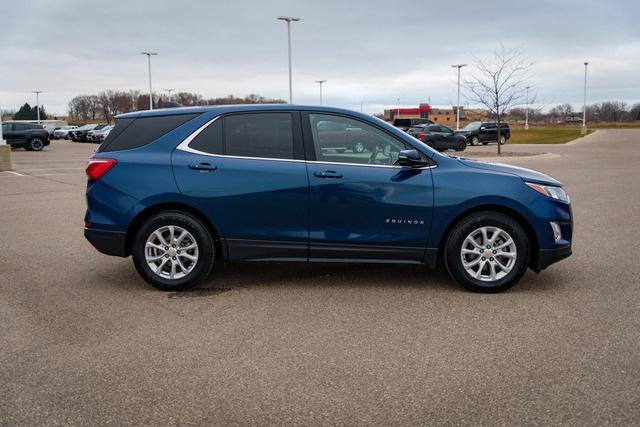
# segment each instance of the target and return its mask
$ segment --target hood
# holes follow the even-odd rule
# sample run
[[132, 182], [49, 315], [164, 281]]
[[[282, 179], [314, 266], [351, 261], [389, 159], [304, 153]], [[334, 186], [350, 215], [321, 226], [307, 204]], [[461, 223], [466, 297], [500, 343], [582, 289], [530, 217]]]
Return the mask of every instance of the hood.
[[561, 182], [547, 175], [530, 169], [505, 164], [497, 163], [491, 163], [468, 159], [462, 158], [458, 158], [459, 162], [469, 167], [505, 173], [511, 174], [519, 177], [526, 181], [545, 185], [562, 186]]

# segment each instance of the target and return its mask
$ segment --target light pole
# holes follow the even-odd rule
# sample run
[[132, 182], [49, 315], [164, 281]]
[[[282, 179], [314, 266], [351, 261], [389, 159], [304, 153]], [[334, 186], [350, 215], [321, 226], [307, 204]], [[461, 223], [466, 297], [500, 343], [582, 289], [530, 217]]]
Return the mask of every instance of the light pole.
[[159, 54], [152, 52], [140, 52], [140, 54], [145, 55], [148, 57], [148, 65], [149, 87], [149, 102], [150, 106], [149, 109], [153, 111], [153, 101], [152, 88], [151, 67], [151, 56], [155, 56]]
[[291, 22], [295, 22], [300, 21], [300, 18], [288, 16], [280, 16], [276, 18], [279, 20], [285, 21], [287, 24], [288, 48], [288, 55], [289, 77], [289, 103], [292, 104], [292, 70], [291, 47]]
[[400, 98], [397, 98], [397, 113], [396, 118], [399, 118], [400, 112]]
[[322, 88], [323, 83], [327, 82], [325, 81], [327, 80], [316, 80], [315, 82], [319, 84], [319, 98], [320, 104], [322, 107], [323, 103]]
[[11, 148], [6, 142], [3, 138], [2, 129], [2, 108], [0, 105], [0, 171], [8, 171], [12, 169], [11, 162]]
[[172, 100], [171, 92], [172, 92], [176, 89], [169, 88], [171, 89], [166, 89], [164, 90], [168, 92], [169, 102], [173, 101]]
[[467, 66], [467, 64], [456, 64], [451, 66], [454, 68], [457, 68], [458, 75], [457, 78], [457, 96], [456, 117], [456, 130], [459, 130], [460, 114], [459, 110], [460, 108], [460, 82], [461, 68]]
[[584, 87], [583, 108], [583, 121], [581, 129], [581, 135], [585, 135], [587, 133], [586, 122], [586, 102], [587, 80], [587, 68], [589, 63], [588, 62], [584, 62], [584, 68], [585, 66], [584, 75]]
[[525, 87], [526, 91], [526, 101], [525, 120], [525, 130], [528, 130], [529, 128], [528, 120], [529, 106], [529, 92], [530, 86], [527, 86]]
[[41, 91], [32, 91], [34, 92], [31, 92], [36, 94], [36, 101], [37, 119], [37, 123], [40, 124], [40, 117], [39, 98], [39, 94], [43, 92]]

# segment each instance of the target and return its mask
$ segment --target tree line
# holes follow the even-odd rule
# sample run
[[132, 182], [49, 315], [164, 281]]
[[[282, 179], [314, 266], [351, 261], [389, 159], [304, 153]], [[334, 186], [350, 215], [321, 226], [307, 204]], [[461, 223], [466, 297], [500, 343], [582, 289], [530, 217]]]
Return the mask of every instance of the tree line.
[[[107, 90], [95, 95], [78, 95], [68, 102], [68, 110], [69, 118], [73, 120], [92, 120], [101, 119], [111, 122], [116, 115], [139, 110], [145, 110], [149, 108], [149, 95], [136, 90], [125, 91]], [[154, 95], [154, 108], [164, 108], [178, 105], [189, 106], [243, 104], [285, 103], [285, 100], [268, 98], [255, 94], [251, 94], [244, 97], [236, 97], [232, 95], [220, 98], [205, 98], [200, 94], [188, 92], [180, 92], [172, 95], [170, 100], [168, 96], [160, 96]]]
[[[587, 122], [627, 122], [640, 120], [640, 103], [630, 105], [622, 101], [606, 101], [587, 105], [586, 110], [586, 116]], [[564, 121], [570, 118], [582, 118], [582, 109], [578, 110], [574, 110], [571, 104], [566, 103], [553, 106], [547, 113], [543, 113], [539, 108], [529, 108], [529, 120], [532, 122], [551, 122]], [[512, 120], [525, 121], [526, 107], [514, 107], [509, 110], [508, 114], [508, 118]]]

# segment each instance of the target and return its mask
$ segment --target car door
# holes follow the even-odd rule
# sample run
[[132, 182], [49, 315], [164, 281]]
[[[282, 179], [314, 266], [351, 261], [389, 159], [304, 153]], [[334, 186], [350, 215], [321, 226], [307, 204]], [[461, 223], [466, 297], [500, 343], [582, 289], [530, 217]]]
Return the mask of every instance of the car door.
[[480, 128], [480, 140], [483, 141], [493, 141], [497, 139], [497, 128], [495, 124], [491, 123], [483, 123]]
[[3, 123], [2, 125], [2, 129], [3, 137], [6, 141], [8, 143], [14, 143], [19, 141], [17, 134], [18, 132], [13, 128], [17, 125], [14, 123]]
[[290, 111], [232, 114], [215, 118], [197, 131], [179, 145], [172, 156], [175, 177], [179, 190], [194, 204], [206, 212], [227, 248], [229, 259], [308, 259], [308, 212], [309, 196], [307, 172], [304, 157], [299, 112]]
[[[413, 169], [396, 165], [398, 154], [401, 150], [413, 148], [391, 134], [373, 124], [345, 116], [320, 113], [306, 113], [302, 115], [310, 194], [309, 233], [310, 241], [309, 260], [370, 260], [394, 262], [422, 262], [424, 254], [432, 216], [433, 200], [433, 189], [431, 171], [429, 167]], [[336, 153], [322, 147], [322, 130], [317, 124], [323, 121], [333, 121], [346, 124], [348, 128], [358, 127], [369, 149], [361, 153], [354, 152]]]

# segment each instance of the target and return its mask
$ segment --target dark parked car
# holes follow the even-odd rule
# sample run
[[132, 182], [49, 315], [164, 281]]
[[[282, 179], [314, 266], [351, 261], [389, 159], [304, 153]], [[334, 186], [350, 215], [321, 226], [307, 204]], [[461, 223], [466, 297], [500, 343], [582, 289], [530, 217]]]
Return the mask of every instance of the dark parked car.
[[[206, 278], [219, 261], [266, 261], [343, 262], [424, 264], [432, 268], [444, 263], [453, 278], [471, 291], [498, 292], [513, 286], [529, 268], [537, 272], [571, 254], [572, 220], [570, 201], [560, 182], [546, 175], [523, 168], [445, 156], [391, 125], [365, 114], [335, 108], [289, 105], [231, 105], [167, 109], [130, 113], [116, 117], [116, 125], [87, 164], [85, 236], [101, 253], [125, 257], [131, 255], [139, 275], [156, 288], [174, 291], [190, 288]], [[374, 151], [364, 154], [324, 148], [323, 131], [341, 128], [345, 139], [353, 128], [366, 137]]]
[[75, 130], [69, 131], [68, 136], [73, 142], [88, 142], [87, 135], [89, 131], [95, 130], [99, 130], [109, 125], [106, 124], [87, 124]]
[[393, 120], [393, 126], [401, 130], [406, 132], [410, 127], [421, 124], [434, 124], [431, 120], [423, 118], [399, 118]]
[[429, 146], [439, 151], [443, 151], [448, 149], [452, 149], [458, 151], [463, 151], [466, 149], [467, 141], [465, 136], [456, 133], [451, 129], [445, 126], [433, 124], [428, 124], [424, 125], [419, 125], [411, 127], [407, 132], [412, 136], [420, 140]]
[[13, 147], [21, 147], [31, 151], [40, 151], [46, 146], [50, 144], [49, 137], [49, 133], [42, 125], [26, 123], [8, 122], [2, 124], [2, 131], [4, 139]]
[[[490, 142], [498, 142], [498, 124], [495, 122], [482, 122], [478, 121], [476, 122], [472, 122], [468, 124], [457, 133], [465, 136], [467, 140], [471, 145], [475, 146], [481, 144], [486, 145]], [[504, 145], [510, 137], [510, 129], [508, 123], [500, 123], [500, 144]]]

